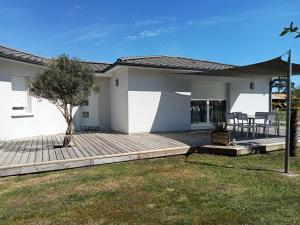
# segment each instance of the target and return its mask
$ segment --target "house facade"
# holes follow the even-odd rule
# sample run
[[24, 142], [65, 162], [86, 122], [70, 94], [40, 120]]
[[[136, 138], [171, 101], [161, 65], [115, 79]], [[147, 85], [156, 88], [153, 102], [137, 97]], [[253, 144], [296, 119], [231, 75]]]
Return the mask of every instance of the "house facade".
[[[88, 62], [93, 69], [100, 85], [100, 92], [96, 94], [92, 93], [87, 103], [77, 108], [74, 113], [74, 124], [77, 131], [84, 127], [98, 127], [102, 130], [111, 130], [128, 133], [178, 131], [211, 128], [211, 122], [221, 119], [226, 112], [243, 112], [251, 115], [258, 111], [263, 112], [269, 111], [271, 106], [270, 82], [273, 77], [269, 74], [257, 76], [210, 74], [204, 71], [219, 70], [225, 70], [235, 66], [225, 64], [178, 57], [162, 56], [146, 56], [144, 57], [131, 57], [121, 58], [111, 64], [104, 63]], [[44, 99], [40, 100], [29, 95], [27, 81], [33, 78], [35, 74], [43, 68], [43, 64], [47, 59], [12, 49], [0, 46], [0, 100], [1, 104], [0, 117], [0, 140], [6, 140], [23, 138], [33, 136], [54, 134], [65, 132], [66, 127], [63, 117], [53, 104]]]

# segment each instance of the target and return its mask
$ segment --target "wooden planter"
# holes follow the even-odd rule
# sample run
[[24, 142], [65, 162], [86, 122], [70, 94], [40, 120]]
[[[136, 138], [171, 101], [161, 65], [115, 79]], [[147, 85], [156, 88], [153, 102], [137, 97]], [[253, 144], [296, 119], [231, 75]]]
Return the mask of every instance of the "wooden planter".
[[212, 131], [211, 136], [212, 140], [212, 144], [217, 145], [223, 145], [228, 146], [230, 142], [230, 132], [228, 131], [223, 132], [217, 131]]

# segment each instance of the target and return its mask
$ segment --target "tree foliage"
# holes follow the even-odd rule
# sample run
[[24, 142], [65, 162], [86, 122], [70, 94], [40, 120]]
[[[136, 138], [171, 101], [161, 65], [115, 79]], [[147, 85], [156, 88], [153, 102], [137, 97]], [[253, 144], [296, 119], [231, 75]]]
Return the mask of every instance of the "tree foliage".
[[[287, 86], [286, 77], [279, 77], [277, 78], [272, 80], [271, 86], [272, 84], [272, 89], [275, 89], [274, 93], [286, 93], [287, 91]], [[295, 84], [293, 81], [291, 84], [291, 90], [294, 90], [295, 88]]]
[[292, 33], [296, 35], [293, 37], [297, 38], [300, 38], [300, 32], [297, 30], [299, 30], [297, 26], [294, 26], [294, 23], [292, 22], [291, 21], [290, 26], [286, 27], [284, 27], [280, 34], [280, 36], [283, 36], [289, 33]]
[[30, 83], [30, 94], [34, 96], [34, 97], [47, 99], [54, 104], [55, 104], [65, 118], [67, 125], [66, 135], [64, 141], [64, 146], [69, 145], [72, 135], [73, 115], [73, 108], [82, 104], [87, 100], [92, 91], [97, 92], [99, 89], [99, 85], [97, 84], [95, 76], [90, 66], [86, 63], [81, 62], [76, 58], [71, 58], [67, 55], [64, 54], [50, 60], [44, 65], [44, 69], [36, 75]]

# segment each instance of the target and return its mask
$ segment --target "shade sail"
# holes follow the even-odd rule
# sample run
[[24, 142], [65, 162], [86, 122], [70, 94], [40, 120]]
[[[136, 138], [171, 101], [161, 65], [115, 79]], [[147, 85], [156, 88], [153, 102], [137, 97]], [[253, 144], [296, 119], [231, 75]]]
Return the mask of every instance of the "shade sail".
[[[196, 72], [191, 74], [199, 74], [220, 75], [253, 75], [275, 76], [286, 76], [288, 68], [288, 65], [286, 61], [282, 60], [282, 58], [281, 57], [277, 57], [270, 60], [265, 61], [253, 64], [242, 66], [232, 66], [231, 68], [218, 70], [211, 70], [200, 72]], [[292, 74], [295, 75], [300, 75], [300, 65], [298, 64], [292, 64]]]

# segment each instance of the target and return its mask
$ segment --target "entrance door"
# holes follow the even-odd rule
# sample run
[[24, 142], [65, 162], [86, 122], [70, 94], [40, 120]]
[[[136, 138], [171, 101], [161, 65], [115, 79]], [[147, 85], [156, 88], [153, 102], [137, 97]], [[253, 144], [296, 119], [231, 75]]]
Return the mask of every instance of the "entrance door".
[[89, 97], [87, 102], [81, 106], [80, 107], [80, 113], [81, 111], [80, 120], [80, 126], [83, 127], [89, 127], [87, 126], [93, 127], [97, 127], [99, 126], [99, 122], [98, 103], [98, 94], [96, 94], [92, 93]]
[[192, 100], [191, 103], [191, 120], [192, 128], [195, 129], [207, 128], [211, 128], [213, 122], [221, 121], [225, 121], [226, 105], [226, 101], [224, 100]]

